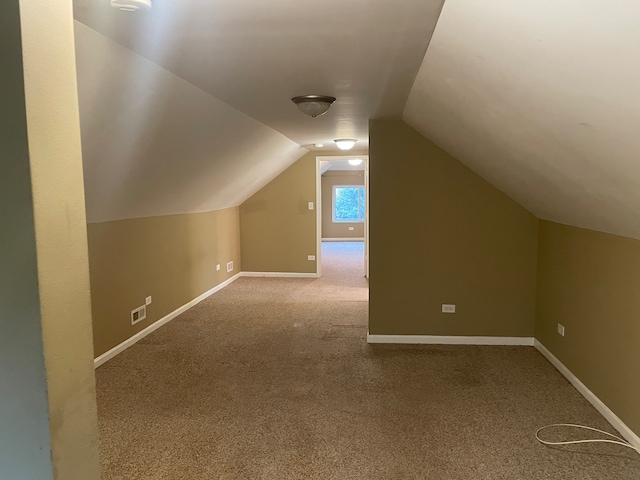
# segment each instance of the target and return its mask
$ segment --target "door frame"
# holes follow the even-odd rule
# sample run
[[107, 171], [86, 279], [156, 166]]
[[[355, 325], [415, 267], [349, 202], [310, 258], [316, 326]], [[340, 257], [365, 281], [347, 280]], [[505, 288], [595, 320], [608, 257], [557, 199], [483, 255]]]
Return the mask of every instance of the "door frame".
[[364, 162], [364, 178], [365, 200], [364, 240], [364, 265], [365, 277], [369, 279], [369, 154], [364, 155], [341, 155], [337, 156], [325, 155], [316, 156], [316, 256], [316, 273], [318, 277], [322, 276], [321, 270], [322, 224], [322, 204], [321, 161], [333, 162], [346, 161], [350, 159], [362, 159]]

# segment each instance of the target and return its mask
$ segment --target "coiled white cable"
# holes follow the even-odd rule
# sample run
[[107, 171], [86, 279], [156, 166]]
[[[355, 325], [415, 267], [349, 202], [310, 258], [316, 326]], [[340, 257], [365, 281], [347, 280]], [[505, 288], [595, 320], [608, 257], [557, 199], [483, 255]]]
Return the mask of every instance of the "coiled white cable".
[[[541, 443], [548, 446], [567, 445], [590, 443], [611, 443], [629, 448], [640, 454], [640, 449], [634, 446], [622, 438], [604, 431], [594, 428], [582, 425], [574, 424], [552, 424], [540, 428], [536, 431], [535, 438]], [[616, 440], [604, 439], [589, 439], [555, 442], [547, 441], [540, 438], [539, 433], [544, 430], [553, 427], [567, 427], [587, 430], [599, 433], [615, 439]]]

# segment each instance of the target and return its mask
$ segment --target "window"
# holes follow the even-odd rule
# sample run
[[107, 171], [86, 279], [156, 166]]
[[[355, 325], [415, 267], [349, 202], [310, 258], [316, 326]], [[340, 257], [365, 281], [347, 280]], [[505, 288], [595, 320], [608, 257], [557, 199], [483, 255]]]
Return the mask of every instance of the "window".
[[346, 185], [335, 185], [333, 188], [333, 212], [332, 219], [334, 223], [347, 222], [353, 223], [360, 222], [364, 222], [365, 214], [365, 195], [364, 186]]

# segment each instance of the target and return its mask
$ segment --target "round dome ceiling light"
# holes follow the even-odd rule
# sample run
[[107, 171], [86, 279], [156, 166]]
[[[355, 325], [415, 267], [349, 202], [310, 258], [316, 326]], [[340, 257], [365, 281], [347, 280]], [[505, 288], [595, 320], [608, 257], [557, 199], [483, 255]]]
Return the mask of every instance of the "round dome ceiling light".
[[342, 150], [351, 150], [357, 142], [357, 140], [355, 139], [336, 139], [334, 141], [339, 149]]
[[141, 11], [150, 10], [152, 6], [151, 0], [111, 0], [111, 7], [119, 9], [123, 11], [130, 11], [132, 12], [137, 11]]
[[362, 164], [363, 160], [361, 159], [350, 159], [349, 158], [348, 163], [353, 166], [357, 166], [361, 164]]
[[320, 95], [307, 95], [303, 96], [298, 96], [291, 99], [297, 106], [300, 111], [305, 114], [314, 118], [325, 114], [329, 109], [336, 99], [335, 97]]

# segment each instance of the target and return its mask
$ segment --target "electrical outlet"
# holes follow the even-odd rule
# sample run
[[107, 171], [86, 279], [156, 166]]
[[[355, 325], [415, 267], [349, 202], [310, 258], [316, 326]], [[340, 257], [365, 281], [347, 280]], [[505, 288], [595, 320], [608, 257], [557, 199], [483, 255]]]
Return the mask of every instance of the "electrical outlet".
[[308, 260], [310, 261], [314, 261], [316, 260], [316, 256], [314, 255], [308, 255]]
[[150, 305], [152, 302], [152, 298], [151, 296], [147, 296], [145, 299], [145, 305]]
[[219, 265], [218, 263], [216, 266], [216, 271], [220, 271], [221, 267], [220, 263]]
[[565, 335], [565, 327], [561, 324], [559, 323], [558, 322], [557, 327], [558, 334], [564, 337]]
[[456, 309], [456, 305], [454, 304], [442, 304], [442, 313], [455, 313]]
[[234, 267], [233, 265], [233, 261], [231, 261], [227, 263], [226, 271], [229, 272], [231, 272], [232, 271]]
[[139, 322], [145, 319], [146, 317], [146, 306], [144, 305], [142, 306], [137, 308], [131, 311], [131, 324], [134, 325]]
[[354, 231], [354, 227], [350, 226], [352, 227], [348, 227], [349, 232], [350, 231]]
[[314, 202], [308, 202], [308, 209], [310, 210], [314, 210]]

